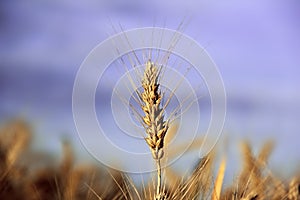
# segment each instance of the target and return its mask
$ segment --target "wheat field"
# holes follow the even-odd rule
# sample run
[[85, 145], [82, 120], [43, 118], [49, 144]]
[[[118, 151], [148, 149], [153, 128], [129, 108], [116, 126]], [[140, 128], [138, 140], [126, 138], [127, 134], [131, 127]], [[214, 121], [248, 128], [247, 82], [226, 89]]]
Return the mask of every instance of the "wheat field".
[[[184, 175], [179, 175], [170, 168], [164, 168], [162, 171], [163, 180], [158, 191], [160, 195], [157, 196], [157, 188], [155, 179], [136, 185], [131, 178], [129, 174], [114, 170], [105, 168], [98, 165], [76, 162], [76, 156], [73, 152], [72, 145], [67, 141], [62, 142], [62, 159], [58, 162], [53, 162], [53, 157], [45, 153], [37, 152], [33, 151], [31, 147], [32, 131], [29, 124], [22, 120], [18, 119], [2, 124], [0, 131], [0, 199], [11, 200], [9, 199], [47, 200], [60, 199], [58, 200], [83, 199], [104, 199], [108, 200], [115, 199], [147, 199], [151, 200], [156, 199], [170, 199], [174, 200], [193, 199], [210, 199], [214, 200], [221, 199], [284, 199], [295, 200], [300, 198], [300, 181], [299, 174], [295, 174], [291, 180], [281, 179], [271, 172], [268, 167], [267, 162], [273, 148], [273, 143], [267, 141], [258, 154], [254, 156], [251, 146], [248, 142], [242, 142], [241, 149], [242, 169], [238, 176], [232, 178], [233, 182], [225, 185], [223, 180], [226, 172], [227, 161], [225, 156], [223, 156], [219, 165], [216, 164], [217, 151], [213, 151], [205, 157], [199, 160], [191, 173]], [[156, 172], [152, 176], [157, 177]], [[213, 173], [215, 169], [218, 173]]]

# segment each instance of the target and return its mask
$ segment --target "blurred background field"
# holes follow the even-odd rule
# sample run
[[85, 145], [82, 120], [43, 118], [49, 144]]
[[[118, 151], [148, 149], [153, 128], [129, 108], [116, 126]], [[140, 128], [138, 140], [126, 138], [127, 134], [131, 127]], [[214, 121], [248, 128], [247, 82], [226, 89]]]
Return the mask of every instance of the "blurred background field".
[[[120, 23], [125, 29], [155, 25], [175, 29], [187, 12], [192, 18], [185, 32], [206, 48], [208, 52], [216, 63], [224, 80], [228, 101], [227, 114], [224, 135], [231, 140], [229, 150], [232, 164], [229, 168], [233, 176], [239, 163], [238, 150], [235, 144], [248, 137], [254, 149], [261, 147], [265, 140], [270, 138], [275, 141], [276, 146], [269, 163], [276, 169], [285, 169], [279, 173], [288, 175], [296, 170], [300, 161], [299, 150], [300, 140], [299, 135], [300, 103], [299, 80], [300, 70], [300, 29], [299, 14], [300, 4], [298, 0], [282, 1], [240, 1], [234, 0], [229, 2], [207, 1], [152, 1], [144, 2], [136, 0], [126, 1], [115, 0], [111, 1], [66, 1], [50, 0], [40, 1], [30, 0], [21, 2], [13, 1], [1, 1], [0, 6], [0, 122], [4, 123], [13, 118], [19, 117], [24, 118], [32, 124], [34, 130], [33, 145], [36, 150], [42, 150], [58, 156], [61, 151], [61, 138], [68, 138], [74, 145], [74, 150], [81, 160], [91, 159], [79, 142], [72, 116], [72, 88], [76, 73], [81, 63], [92, 48], [114, 33], [110, 20], [115, 24]], [[232, 175], [226, 178], [232, 180]]]
[[[0, 127], [0, 198], [10, 200], [25, 199], [32, 200], [41, 199], [45, 200], [56, 199], [63, 199], [67, 200], [74, 199], [105, 199], [109, 200], [114, 199], [140, 199], [138, 200], [154, 199], [153, 194], [155, 190], [155, 181], [140, 174], [138, 174], [139, 181], [134, 181], [133, 177], [128, 174], [115, 170], [104, 167], [98, 164], [85, 162], [77, 158], [73, 151], [72, 145], [66, 140], [62, 141], [60, 156], [54, 156], [49, 153], [33, 150], [31, 145], [32, 129], [27, 123], [22, 120], [14, 120]], [[193, 165], [185, 166], [185, 168], [190, 168], [189, 172], [184, 173], [179, 173], [171, 165], [163, 169], [163, 199], [181, 200], [186, 199], [210, 199], [214, 200], [223, 199], [241, 199], [246, 200], [271, 199], [278, 200], [282, 199], [293, 200], [298, 200], [300, 196], [300, 179], [299, 172], [294, 173], [292, 177], [282, 177], [276, 173], [272, 172], [268, 166], [268, 159], [274, 147], [273, 142], [267, 142], [260, 148], [259, 152], [254, 153], [250, 143], [248, 142], [243, 142], [240, 149], [241, 157], [241, 168], [236, 174], [236, 176], [230, 184], [225, 184], [223, 179], [226, 172], [227, 161], [226, 156], [223, 155], [220, 162], [217, 161], [219, 156], [216, 154], [216, 150], [201, 158]]]

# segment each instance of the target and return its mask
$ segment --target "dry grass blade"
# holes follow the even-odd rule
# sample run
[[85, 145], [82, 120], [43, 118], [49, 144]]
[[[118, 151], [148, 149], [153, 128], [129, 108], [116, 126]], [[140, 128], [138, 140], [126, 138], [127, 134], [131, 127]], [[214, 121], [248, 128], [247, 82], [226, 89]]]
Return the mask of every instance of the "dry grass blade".
[[102, 200], [102, 199], [93, 188], [91, 188], [86, 182], [85, 184], [88, 188], [90, 192], [91, 190], [93, 194], [100, 200]]
[[213, 200], [219, 200], [221, 195], [222, 186], [225, 172], [226, 166], [226, 157], [224, 156], [221, 161], [221, 162], [217, 176], [214, 186], [214, 190], [212, 196], [213, 194], [212, 199]]
[[168, 199], [176, 200], [193, 199], [207, 199], [212, 185], [212, 181], [210, 180], [212, 176], [212, 172], [213, 154], [209, 154], [209, 155], [200, 159], [197, 165], [196, 165], [192, 174], [189, 178], [186, 179], [181, 181], [175, 188], [170, 188], [168, 196], [170, 197]]

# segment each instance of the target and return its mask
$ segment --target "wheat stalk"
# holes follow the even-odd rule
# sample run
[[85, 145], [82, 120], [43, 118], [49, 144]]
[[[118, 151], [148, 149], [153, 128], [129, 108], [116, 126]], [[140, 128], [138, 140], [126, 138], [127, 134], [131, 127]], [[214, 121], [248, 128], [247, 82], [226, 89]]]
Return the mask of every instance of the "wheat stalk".
[[164, 139], [168, 129], [169, 125], [168, 121], [164, 120], [164, 110], [161, 104], [162, 95], [160, 91], [159, 86], [158, 80], [160, 72], [157, 66], [149, 60], [146, 64], [146, 66], [142, 80], [142, 84], [143, 90], [140, 97], [142, 102], [141, 106], [144, 113], [143, 121], [146, 133], [146, 137], [145, 140], [150, 148], [153, 157], [156, 162], [157, 172], [157, 182], [156, 195], [155, 199], [163, 199], [164, 197], [161, 184], [162, 183], [161, 172], [161, 160], [163, 156]]

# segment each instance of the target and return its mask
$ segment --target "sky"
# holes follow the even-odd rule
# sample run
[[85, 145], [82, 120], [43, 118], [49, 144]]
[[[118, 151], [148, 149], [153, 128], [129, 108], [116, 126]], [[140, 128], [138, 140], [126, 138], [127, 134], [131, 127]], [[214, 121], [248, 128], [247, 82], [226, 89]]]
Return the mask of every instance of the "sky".
[[[84, 152], [77, 136], [72, 113], [72, 90], [77, 71], [85, 58], [94, 47], [115, 33], [114, 26], [120, 31], [119, 24], [125, 29], [154, 26], [175, 29], [185, 16], [189, 18], [184, 33], [193, 38], [204, 47], [218, 67], [224, 82], [227, 96], [227, 114], [223, 135], [237, 142], [248, 137], [258, 147], [267, 139], [275, 139], [276, 146], [273, 159], [275, 164], [290, 165], [279, 162], [283, 159], [289, 163], [297, 163], [300, 159], [298, 154], [300, 125], [300, 94], [299, 90], [300, 80], [300, 27], [299, 16], [300, 2], [296, 0], [278, 1], [265, 0], [195, 1], [190, 0], [182, 1], [141, 1], [137, 0], [127, 1], [116, 0], [108, 1], [64, 1], [52, 0], [38, 1], [34, 0], [20, 1], [11, 0], [0, 2], [0, 123], [20, 116], [32, 123], [36, 133], [36, 146], [57, 153], [60, 149], [59, 138], [64, 137], [72, 138], [79, 152]], [[233, 154], [237, 154], [236, 149], [232, 147]]]

